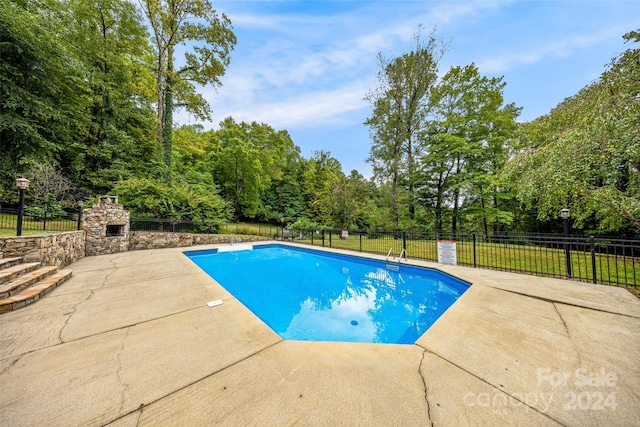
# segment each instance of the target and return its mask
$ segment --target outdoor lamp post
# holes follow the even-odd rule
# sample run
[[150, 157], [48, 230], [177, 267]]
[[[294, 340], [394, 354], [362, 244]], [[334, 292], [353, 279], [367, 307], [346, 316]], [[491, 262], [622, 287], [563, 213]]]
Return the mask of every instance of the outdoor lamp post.
[[571, 264], [571, 260], [570, 247], [568, 242], [569, 230], [569, 223], [570, 213], [569, 209], [565, 208], [560, 210], [560, 214], [563, 221], [563, 235], [565, 238], [564, 246], [565, 252], [566, 274], [568, 278], [572, 278]]
[[77, 203], [79, 209], [78, 213], [77, 230], [80, 230], [81, 228], [82, 217], [84, 202], [83, 200], [79, 200]]
[[16, 178], [16, 186], [18, 187], [20, 194], [20, 198], [18, 215], [17, 224], [17, 236], [21, 236], [22, 232], [23, 219], [24, 213], [24, 193], [26, 189], [29, 185], [29, 180], [25, 178]]

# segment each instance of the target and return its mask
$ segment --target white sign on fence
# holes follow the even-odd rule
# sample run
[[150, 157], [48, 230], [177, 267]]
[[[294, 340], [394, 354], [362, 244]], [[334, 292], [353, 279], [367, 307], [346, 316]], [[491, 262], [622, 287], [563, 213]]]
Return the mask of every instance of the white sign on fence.
[[456, 248], [456, 240], [438, 240], [437, 248], [438, 250], [438, 263], [444, 264], [457, 265]]

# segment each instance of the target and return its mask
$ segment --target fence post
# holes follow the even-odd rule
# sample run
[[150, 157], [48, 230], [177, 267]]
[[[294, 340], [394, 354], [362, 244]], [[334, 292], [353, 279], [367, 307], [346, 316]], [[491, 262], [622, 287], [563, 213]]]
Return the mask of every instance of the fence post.
[[332, 231], [330, 228], [329, 233], [329, 248], [332, 248]]
[[473, 243], [473, 263], [475, 269], [477, 267], [476, 260], [476, 233], [472, 233]]
[[326, 230], [322, 229], [322, 247], [325, 247], [325, 231]]
[[594, 236], [590, 236], [590, 246], [591, 258], [592, 270], [592, 274], [593, 284], [597, 284], [596, 260], [595, 255], [595, 251]]
[[403, 251], [405, 255], [405, 260], [407, 256], [406, 250], [407, 248], [407, 233], [404, 229], [402, 232], [403, 247]]
[[360, 232], [359, 237], [359, 247], [361, 253], [362, 251], [362, 232]]
[[566, 278], [572, 278], [571, 263], [570, 243], [569, 238], [570, 235], [569, 230], [569, 221], [568, 216], [563, 218], [563, 231], [565, 255], [566, 273]]

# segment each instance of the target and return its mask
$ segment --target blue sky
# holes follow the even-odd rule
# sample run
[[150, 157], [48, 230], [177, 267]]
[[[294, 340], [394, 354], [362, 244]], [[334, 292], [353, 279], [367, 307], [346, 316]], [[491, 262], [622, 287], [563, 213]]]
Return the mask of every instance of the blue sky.
[[[600, 75], [611, 58], [626, 49], [622, 37], [626, 32], [640, 28], [640, 0], [612, 1], [372, 1], [356, 0], [328, 1], [316, 0], [290, 1], [213, 1], [214, 7], [231, 18], [238, 41], [220, 89], [202, 88], [203, 93], [213, 108], [212, 123], [203, 123], [206, 129], [217, 128], [220, 121], [229, 115], [239, 121], [267, 123], [277, 130], [286, 129], [307, 159], [316, 150], [327, 150], [340, 161], [346, 174], [355, 169], [369, 178], [372, 169], [366, 162], [370, 146], [369, 130], [362, 124], [371, 114], [371, 107], [363, 98], [376, 84], [376, 74], [379, 69], [377, 54], [394, 57], [411, 50], [414, 45], [413, 37], [421, 23], [425, 37], [435, 26], [438, 36], [451, 44], [440, 64], [441, 76], [452, 66], [475, 63], [483, 75], [505, 77], [505, 100], [524, 108], [519, 121], [528, 121], [547, 113], [565, 98], [574, 94]], [[180, 124], [194, 124], [195, 119], [182, 112], [175, 117]]]

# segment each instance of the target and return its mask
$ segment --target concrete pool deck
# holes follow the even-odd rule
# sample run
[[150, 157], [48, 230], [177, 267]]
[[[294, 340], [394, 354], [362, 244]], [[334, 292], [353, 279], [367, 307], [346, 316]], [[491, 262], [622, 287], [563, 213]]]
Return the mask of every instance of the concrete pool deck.
[[[85, 258], [71, 265], [73, 278], [36, 303], [0, 316], [0, 425], [9, 426], [292, 425], [378, 425], [489, 426], [518, 425], [625, 426], [640, 425], [640, 300], [625, 289], [456, 266], [438, 267], [474, 284], [414, 345], [390, 345], [285, 341], [181, 253], [215, 246], [199, 247], [138, 251]], [[210, 308], [206, 302], [222, 298], [225, 304]], [[438, 264], [409, 261], [413, 264], [434, 267]]]

